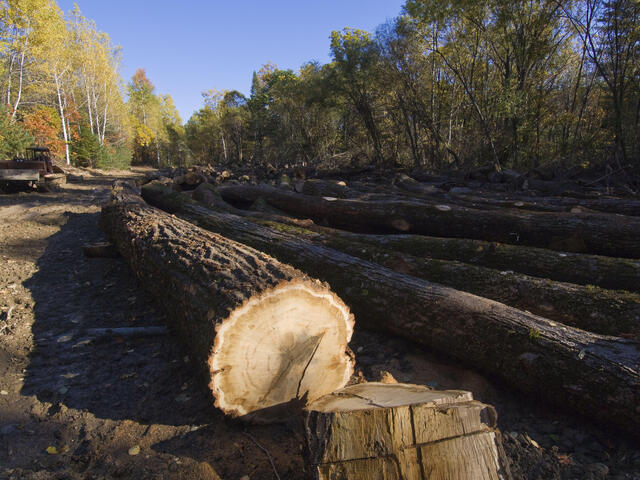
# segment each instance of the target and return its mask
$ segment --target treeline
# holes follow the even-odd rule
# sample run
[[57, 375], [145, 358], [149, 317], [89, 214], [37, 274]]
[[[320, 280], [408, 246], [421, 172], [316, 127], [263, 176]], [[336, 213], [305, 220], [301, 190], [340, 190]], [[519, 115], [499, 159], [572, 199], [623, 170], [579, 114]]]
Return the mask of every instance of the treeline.
[[375, 35], [351, 29], [331, 33], [331, 64], [306, 63], [297, 73], [267, 65], [254, 75], [249, 97], [236, 91], [206, 92], [204, 106], [186, 123], [184, 140], [196, 163], [218, 161], [281, 165], [348, 159], [385, 167], [403, 165], [424, 168], [449, 168], [485, 164], [522, 169], [550, 164], [586, 166], [604, 162], [640, 169], [640, 3], [636, 0], [586, 0], [574, 2], [562, 0], [473, 1], [408, 0], [401, 16], [379, 27]]
[[[148, 142], [162, 147], [168, 129], [154, 120], [148, 123], [138, 112], [142, 85], [146, 78], [142, 70], [138, 71], [128, 86], [130, 100], [125, 102], [126, 87], [120, 73], [121, 61], [120, 48], [112, 43], [108, 35], [98, 30], [94, 22], [84, 17], [77, 6], [65, 16], [54, 0], [1, 0], [0, 5], [0, 131], [0, 155], [2, 159], [21, 155], [26, 147], [33, 144], [49, 147], [55, 156], [67, 163], [104, 168], [129, 166], [133, 155], [139, 148], [138, 142]], [[161, 101], [150, 101], [149, 118], [154, 119], [166, 111], [173, 116], [169, 122], [181, 123], [170, 96], [164, 96]]]
[[141, 68], [126, 86], [120, 76], [120, 50], [76, 9], [64, 16], [53, 0], [0, 0], [0, 92], [5, 106], [0, 118], [0, 155], [13, 155], [30, 143], [46, 144], [60, 157], [73, 163], [104, 167], [128, 165], [131, 161], [159, 166], [183, 166], [208, 163], [282, 167], [286, 165], [375, 165], [382, 168], [401, 166], [435, 169], [491, 165], [523, 169], [552, 164], [560, 166], [609, 164], [614, 168], [640, 169], [640, 0], [530, 0], [473, 2], [468, 0], [407, 0], [401, 15], [370, 33], [349, 28], [330, 34], [331, 63], [308, 62], [296, 72], [267, 64], [254, 74], [249, 96], [235, 90], [205, 92], [203, 106], [183, 125], [170, 96], [158, 94]]

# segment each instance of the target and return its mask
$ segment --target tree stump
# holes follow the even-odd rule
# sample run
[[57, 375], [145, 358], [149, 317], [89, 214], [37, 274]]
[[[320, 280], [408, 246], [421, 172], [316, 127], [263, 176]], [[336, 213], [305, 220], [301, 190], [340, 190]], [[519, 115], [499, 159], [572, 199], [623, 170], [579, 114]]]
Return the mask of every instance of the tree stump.
[[305, 461], [311, 478], [315, 480], [367, 480], [374, 479], [393, 480], [511, 479], [501, 445], [499, 434], [495, 429], [497, 416], [493, 407], [473, 400], [471, 392], [461, 391], [436, 391], [419, 385], [366, 383], [348, 387], [320, 398], [305, 408]]

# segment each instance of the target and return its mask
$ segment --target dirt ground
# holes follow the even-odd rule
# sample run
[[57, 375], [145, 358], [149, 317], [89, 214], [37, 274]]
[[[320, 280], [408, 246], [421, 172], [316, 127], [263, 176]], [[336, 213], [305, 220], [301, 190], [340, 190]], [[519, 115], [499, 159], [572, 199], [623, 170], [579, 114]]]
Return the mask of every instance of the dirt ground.
[[[302, 437], [295, 421], [284, 425], [250, 426], [226, 418], [213, 407], [210, 394], [197, 375], [187, 350], [171, 335], [128, 337], [94, 334], [93, 328], [165, 325], [165, 321], [120, 258], [85, 259], [80, 248], [86, 243], [105, 240], [97, 224], [101, 204], [108, 198], [109, 187], [116, 177], [87, 172], [57, 193], [0, 194], [0, 479], [101, 479], [105, 478], [265, 480], [305, 478], [301, 455]], [[397, 380], [440, 388], [470, 389], [479, 400], [495, 405], [514, 479], [640, 479], [640, 444], [577, 417], [545, 407], [539, 399], [521, 396], [491, 380], [437, 358], [404, 341], [357, 330], [352, 344], [362, 376], [375, 381], [382, 371], [389, 371]], [[120, 171], [118, 177], [136, 175]]]

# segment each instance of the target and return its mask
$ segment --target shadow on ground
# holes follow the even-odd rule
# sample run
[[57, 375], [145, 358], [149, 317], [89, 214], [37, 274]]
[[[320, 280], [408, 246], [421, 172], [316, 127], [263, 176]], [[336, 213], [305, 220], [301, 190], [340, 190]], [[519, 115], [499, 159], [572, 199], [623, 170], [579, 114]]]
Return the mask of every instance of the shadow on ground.
[[38, 271], [24, 284], [33, 295], [35, 320], [32, 328], [34, 343], [22, 393], [36, 396], [40, 401], [63, 404], [69, 408], [89, 411], [98, 417], [116, 420], [127, 419], [142, 423], [160, 423], [174, 425], [202, 423], [216, 416], [208, 392], [201, 388], [195, 378], [195, 367], [172, 336], [124, 337], [115, 335], [93, 336], [88, 334], [89, 329], [121, 327], [164, 325], [165, 321], [161, 313], [156, 311], [121, 259], [88, 259], [83, 256], [81, 248], [84, 243], [103, 240], [97, 225], [97, 213], [76, 214], [66, 212], [67, 220], [58, 233], [49, 238], [45, 252], [37, 262]]

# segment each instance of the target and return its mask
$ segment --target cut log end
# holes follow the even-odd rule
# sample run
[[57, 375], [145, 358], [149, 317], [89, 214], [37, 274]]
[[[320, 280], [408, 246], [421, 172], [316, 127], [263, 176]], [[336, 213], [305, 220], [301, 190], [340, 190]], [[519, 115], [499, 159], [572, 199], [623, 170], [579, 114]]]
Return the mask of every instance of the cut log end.
[[[209, 361], [212, 380], [210, 386], [216, 400], [216, 406], [228, 414], [249, 418], [253, 421], [273, 421], [280, 416], [287, 417], [291, 412], [277, 410], [279, 406], [287, 407], [292, 401], [301, 407], [306, 403], [343, 387], [353, 374], [354, 362], [347, 345], [352, 336], [354, 319], [347, 306], [334, 294], [322, 285], [312, 281], [294, 279], [252, 298], [235, 310], [218, 326], [214, 346]], [[260, 412], [266, 412], [262, 420]]]

